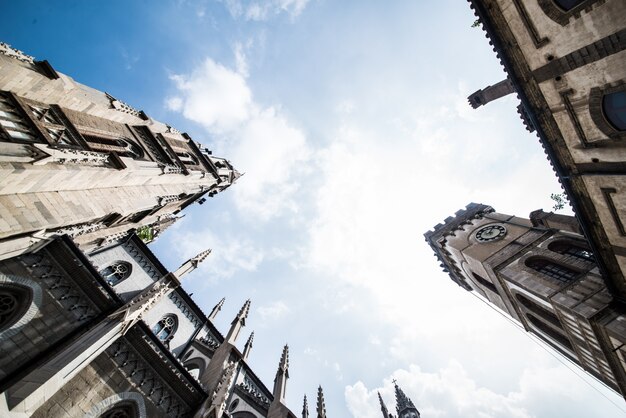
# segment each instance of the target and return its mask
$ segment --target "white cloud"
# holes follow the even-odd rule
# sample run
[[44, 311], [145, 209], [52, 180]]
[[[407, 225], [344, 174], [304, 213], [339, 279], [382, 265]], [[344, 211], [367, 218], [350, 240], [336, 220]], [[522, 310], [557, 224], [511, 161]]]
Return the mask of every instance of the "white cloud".
[[225, 0], [226, 7], [234, 18], [242, 18], [246, 20], [257, 21], [264, 21], [269, 19], [282, 13], [286, 13], [293, 19], [300, 15], [304, 10], [310, 0], [264, 0], [256, 1], [234, 0]]
[[[568, 416], [605, 416], [614, 412], [597, 408], [596, 397], [588, 392], [583, 382], [579, 380], [572, 381], [570, 372], [564, 367], [538, 368], [528, 368], [522, 374], [516, 390], [506, 392], [482, 386], [470, 377], [464, 367], [456, 361], [452, 360], [446, 366], [435, 372], [430, 373], [421, 370], [418, 366], [412, 365], [407, 370], [401, 369], [394, 372], [392, 377], [385, 379], [383, 387], [370, 390], [360, 381], [345, 387], [345, 399], [349, 409], [354, 417], [365, 418], [379, 418], [380, 409], [377, 391], [380, 392], [389, 410], [395, 409], [395, 390], [391, 379], [395, 378], [402, 389], [412, 400], [423, 416], [445, 418], [489, 417], [494, 418], [518, 418]], [[587, 401], [573, 404], [574, 399]]]
[[261, 306], [256, 310], [263, 321], [274, 320], [282, 317], [288, 313], [290, 309], [282, 300], [279, 300], [266, 305]]
[[208, 228], [197, 229], [191, 230], [184, 225], [185, 220], [181, 220], [176, 229], [172, 230], [169, 239], [178, 244], [172, 249], [177, 253], [178, 259], [185, 260], [207, 249], [212, 249], [211, 254], [198, 268], [208, 280], [207, 282], [213, 282], [223, 279], [228, 279], [238, 272], [245, 271], [255, 271], [265, 258], [265, 252], [260, 248], [256, 247], [252, 241], [247, 238], [228, 236], [217, 236]]
[[264, 107], [254, 102], [251, 91], [246, 82], [248, 68], [243, 44], [235, 44], [236, 72], [210, 59], [187, 75], [175, 75], [171, 77], [177, 88], [176, 94], [165, 101], [170, 110], [182, 112], [185, 117], [201, 124], [210, 132], [221, 138], [216, 150], [231, 159], [238, 170], [247, 174], [240, 178], [233, 192], [236, 205], [240, 210], [261, 220], [267, 220], [286, 212], [298, 212], [298, 205], [293, 196], [299, 189], [298, 175], [310, 157], [310, 151], [305, 136], [282, 115], [279, 107]]
[[186, 118], [201, 124], [212, 132], [222, 132], [234, 129], [249, 118], [252, 107], [252, 94], [243, 76], [208, 58], [204, 63], [187, 75], [175, 75], [171, 76], [178, 90], [177, 95], [182, 101], [178, 108]]
[[175, 96], [166, 99], [166, 108], [172, 111], [178, 111], [182, 110], [183, 102], [182, 98]]

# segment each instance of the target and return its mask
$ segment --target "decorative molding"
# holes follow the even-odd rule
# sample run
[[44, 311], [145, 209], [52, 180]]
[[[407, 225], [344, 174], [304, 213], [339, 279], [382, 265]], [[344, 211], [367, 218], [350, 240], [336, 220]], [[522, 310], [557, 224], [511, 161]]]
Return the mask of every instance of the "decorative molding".
[[181, 134], [181, 132], [175, 128], [169, 125], [166, 125], [166, 133]]
[[71, 164], [88, 165], [101, 167], [109, 165], [109, 155], [106, 153], [65, 148], [53, 148], [48, 145], [34, 143], [33, 146], [46, 153], [48, 156], [33, 162], [32, 165], [44, 165], [52, 162], [60, 164]]
[[111, 108], [115, 109], [121, 112], [129, 114], [143, 120], [149, 120], [148, 116], [142, 110], [138, 110], [127, 104], [117, 99], [111, 95], [105, 92], [106, 97], [109, 99]]
[[12, 47], [4, 42], [0, 42], [0, 54], [13, 58], [25, 63], [31, 64], [35, 65], [35, 60], [33, 56], [28, 55], [19, 50]]
[[220, 343], [218, 339], [212, 334], [210, 330], [207, 330], [207, 332], [206, 336], [202, 337], [201, 336], [198, 340], [205, 345], [214, 351], [215, 350], [220, 346]]
[[15, 285], [21, 287], [25, 287], [30, 290], [32, 297], [28, 308], [18, 321], [13, 324], [7, 329], [1, 332], [0, 333], [0, 342], [20, 332], [21, 329], [35, 317], [39, 311], [42, 304], [42, 289], [37, 283], [29, 279], [13, 275], [6, 275], [0, 272], [0, 285], [4, 284]]
[[106, 228], [105, 224], [101, 222], [89, 222], [85, 223], [77, 224], [57, 229], [50, 231], [46, 231], [46, 236], [63, 235], [67, 235], [73, 238], [83, 235], [91, 233], [101, 229]]
[[109, 410], [117, 406], [117, 404], [128, 401], [133, 402], [136, 406], [138, 417], [136, 418], [147, 418], [146, 408], [143, 396], [135, 392], [125, 392], [117, 394], [108, 397], [91, 408], [91, 410], [84, 415], [83, 418], [95, 418], [100, 417]]
[[264, 394], [253, 380], [246, 375], [244, 375], [244, 381], [238, 385], [238, 388], [251, 397], [257, 404], [266, 409], [268, 408], [271, 402], [269, 398]]
[[184, 316], [191, 321], [194, 327], [197, 328], [201, 326], [202, 322], [195, 314], [190, 308], [187, 304], [176, 292], [172, 292], [168, 296]]
[[156, 280], [160, 278], [162, 274], [158, 270], [132, 242], [128, 241], [122, 244], [123, 248], [127, 250], [127, 251], [131, 256], [143, 269], [151, 278]]
[[76, 318], [77, 322], [84, 322], [96, 316], [98, 312], [91, 301], [83, 295], [76, 284], [70, 279], [66, 275], [49, 257], [39, 253], [33, 253], [19, 256], [18, 259], [32, 275], [31, 276], [45, 284], [48, 292], [63, 308], [69, 312]]
[[[152, 367], [136, 350], [126, 343], [118, 340], [105, 351], [116, 364], [118, 368], [126, 377], [133, 387], [141, 393], [158, 408], [165, 412], [169, 416], [185, 416], [188, 412], [184, 402], [177, 395], [167, 384]], [[164, 358], [162, 363], [169, 364], [168, 360]], [[190, 390], [194, 388], [189, 385]]]

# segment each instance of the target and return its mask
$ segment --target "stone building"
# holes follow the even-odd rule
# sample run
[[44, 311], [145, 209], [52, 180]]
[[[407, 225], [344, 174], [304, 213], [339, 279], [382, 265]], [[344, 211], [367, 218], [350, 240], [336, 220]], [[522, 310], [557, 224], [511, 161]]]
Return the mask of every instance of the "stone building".
[[144, 240], [149, 241], [178, 219], [177, 213], [194, 202], [202, 203], [209, 197], [228, 187], [240, 176], [227, 160], [213, 156], [210, 151], [184, 133], [154, 119], [109, 95], [80, 84], [63, 74], [57, 73], [47, 61], [38, 61], [0, 42], [0, 259], [18, 255], [43, 242], [51, 236], [67, 234], [84, 250], [98, 248], [126, 235], [129, 230], [137, 229]]
[[494, 99], [515, 91], [521, 100], [519, 111], [529, 130], [536, 132], [567, 194], [611, 294], [623, 302], [626, 300], [626, 135], [626, 3], [622, 0], [469, 0], [496, 53], [509, 76], [506, 80], [476, 92], [468, 98], [473, 107], [479, 107]]
[[145, 244], [178, 219], [178, 213], [187, 206], [210, 197], [230, 186], [240, 176], [228, 161], [216, 157], [191, 138], [104, 93], [79, 84], [54, 70], [47, 61], [39, 61], [0, 43], [0, 417], [94, 417], [119, 418], [172, 417], [220, 418], [296, 418], [284, 403], [290, 354], [286, 345], [280, 357], [273, 390], [269, 390], [247, 364], [253, 342], [252, 333], [241, 350], [237, 345], [252, 303], [248, 300], [235, 316], [225, 336], [212, 323], [224, 304], [222, 299], [207, 316], [180, 286], [180, 280], [209, 255], [209, 249], [184, 263], [176, 272], [169, 272]]
[[532, 212], [529, 219], [497, 213], [489, 206], [472, 203], [425, 234], [426, 239], [452, 280], [465, 289], [472, 292], [521, 325], [525, 329], [614, 390], [626, 397], [626, 315], [622, 306], [616, 302], [604, 283], [593, 253], [575, 218], [538, 211]]

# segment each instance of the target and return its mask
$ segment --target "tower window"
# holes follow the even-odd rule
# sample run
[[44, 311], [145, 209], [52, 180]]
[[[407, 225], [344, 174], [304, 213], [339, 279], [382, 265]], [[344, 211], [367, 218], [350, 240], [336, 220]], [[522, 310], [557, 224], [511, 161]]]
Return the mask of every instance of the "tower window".
[[593, 262], [594, 260], [593, 253], [588, 249], [574, 243], [567, 241], [562, 240], [558, 240], [553, 242], [548, 245], [548, 249], [554, 252], [565, 255], [572, 258], [585, 261]]
[[574, 280], [579, 274], [579, 273], [564, 266], [547, 259], [539, 257], [532, 257], [527, 259], [525, 263], [527, 267], [531, 268], [546, 276], [557, 280], [563, 283], [568, 283]]
[[163, 342], [167, 345], [173, 337], [178, 325], [177, 317], [173, 314], [167, 314], [153, 327], [153, 331], [156, 336]]
[[602, 99], [602, 109], [606, 119], [612, 126], [614, 128], [619, 131], [626, 131], [626, 90], [621, 90], [613, 93], [605, 94]]
[[516, 293], [515, 297], [520, 303], [523, 306], [528, 310], [539, 317], [545, 320], [549, 323], [557, 327], [561, 328], [561, 324], [558, 318], [555, 313], [535, 302], [523, 295]]
[[109, 285], [113, 286], [124, 280], [129, 277], [132, 271], [132, 265], [125, 261], [116, 261], [101, 272], [101, 276], [102, 275]]
[[564, 335], [562, 331], [558, 331], [548, 325], [538, 318], [531, 314], [527, 314], [526, 316], [530, 323], [537, 329], [548, 336], [556, 342], [562, 347], [564, 347], [573, 352], [573, 348], [569, 340], [566, 335]]

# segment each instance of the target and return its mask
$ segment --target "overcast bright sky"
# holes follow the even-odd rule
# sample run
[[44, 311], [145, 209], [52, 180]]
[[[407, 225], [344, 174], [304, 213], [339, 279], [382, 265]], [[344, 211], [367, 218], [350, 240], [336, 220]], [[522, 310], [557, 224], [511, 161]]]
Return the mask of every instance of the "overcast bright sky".
[[332, 1], [328, 0], [70, 1], [0, 0], [0, 39], [50, 64], [78, 81], [107, 92], [190, 135], [246, 173], [231, 189], [187, 210], [187, 216], [151, 247], [171, 270], [206, 247], [214, 250], [209, 259], [182, 283], [206, 312], [224, 295], [227, 301], [217, 322], [223, 333], [245, 299], [252, 298], [252, 310], [239, 346], [253, 329], [256, 333], [250, 363], [270, 389], [284, 342], [289, 342], [291, 363], [286, 401], [299, 414], [305, 392], [312, 407], [317, 385], [323, 385], [329, 417], [380, 418], [376, 390], [394, 408], [392, 381], [395, 377], [425, 417], [623, 417], [626, 413], [625, 401], [570, 364], [564, 365], [538, 343], [448, 278], [423, 239], [423, 233], [471, 201], [493, 205], [499, 212], [524, 216], [538, 208], [551, 209], [550, 193], [561, 191], [536, 136], [526, 132], [516, 110], [517, 98], [508, 97], [475, 111], [465, 101], [469, 93], [506, 77], [481, 29], [471, 27], [475, 19], [466, 1]]

